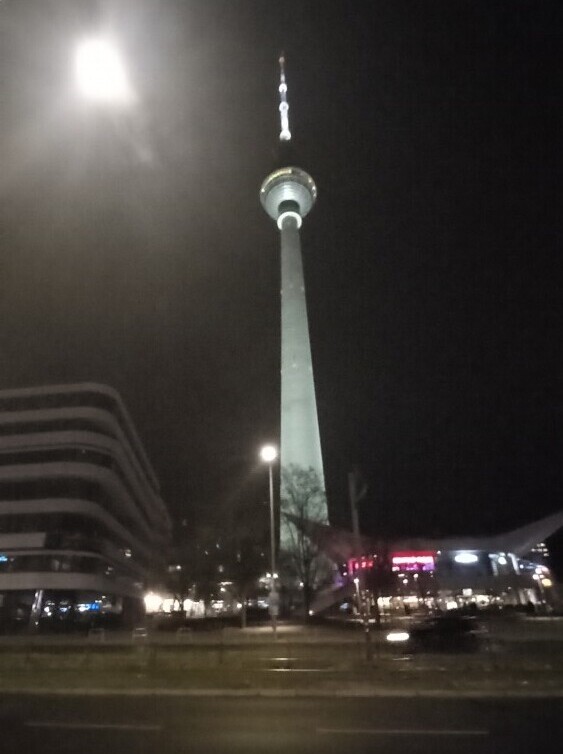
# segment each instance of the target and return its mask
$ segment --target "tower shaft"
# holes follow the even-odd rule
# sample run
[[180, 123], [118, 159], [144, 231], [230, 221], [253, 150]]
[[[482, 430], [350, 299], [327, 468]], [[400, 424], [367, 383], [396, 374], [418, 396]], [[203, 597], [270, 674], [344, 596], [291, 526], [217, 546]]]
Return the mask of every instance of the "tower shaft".
[[[287, 517], [327, 523], [328, 517], [319, 426], [316, 401], [299, 230], [303, 220], [316, 202], [317, 189], [311, 176], [299, 167], [292, 166], [284, 160], [283, 164], [265, 179], [260, 190], [260, 200], [265, 210], [279, 227], [281, 244], [281, 380], [280, 507], [280, 549], [291, 555], [297, 554], [304, 563], [310, 556], [309, 548], [303, 549], [303, 537]], [[291, 140], [288, 117], [287, 88], [283, 55], [280, 59], [280, 144]]]
[[[299, 229], [297, 219], [287, 215], [283, 220], [280, 232], [281, 240], [281, 435], [280, 462], [282, 471], [292, 468], [306, 470], [313, 469], [319, 484], [324, 492], [324, 474], [314, 380]], [[285, 551], [291, 547], [290, 525], [282, 518], [280, 525], [280, 548]], [[319, 510], [317, 503], [314, 514], [322, 521], [328, 521], [325, 501], [324, 510]], [[289, 492], [285, 487], [282, 472], [281, 491], [282, 509]]]

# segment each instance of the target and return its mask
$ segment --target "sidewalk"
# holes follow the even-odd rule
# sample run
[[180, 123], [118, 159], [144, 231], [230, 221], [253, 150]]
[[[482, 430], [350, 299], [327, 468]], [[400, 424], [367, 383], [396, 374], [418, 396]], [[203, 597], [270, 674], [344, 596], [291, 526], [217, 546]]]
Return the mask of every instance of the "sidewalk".
[[130, 633], [98, 635], [94, 638], [59, 636], [10, 637], [0, 642], [0, 692], [38, 693], [88, 693], [212, 695], [285, 695], [289, 696], [372, 695], [538, 695], [560, 696], [563, 692], [563, 642], [538, 641], [535, 628], [533, 638], [524, 631], [525, 640], [513, 642], [499, 648], [492, 642], [475, 654], [416, 654], [408, 657], [385, 641], [385, 632], [373, 632], [373, 662], [366, 663], [364, 637], [360, 631], [281, 624], [274, 642], [270, 625], [245, 629], [226, 628], [221, 631], [141, 636], [135, 641]]

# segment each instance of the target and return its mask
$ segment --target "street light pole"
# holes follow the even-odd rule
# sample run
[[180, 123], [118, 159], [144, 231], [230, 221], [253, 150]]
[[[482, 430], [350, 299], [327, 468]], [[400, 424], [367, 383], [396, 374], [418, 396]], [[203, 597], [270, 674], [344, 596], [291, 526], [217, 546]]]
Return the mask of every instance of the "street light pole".
[[276, 551], [275, 522], [274, 490], [273, 481], [273, 463], [276, 459], [278, 455], [277, 450], [274, 446], [264, 446], [261, 451], [261, 459], [268, 464], [269, 474], [269, 496], [270, 518], [270, 559], [271, 563], [270, 586], [269, 609], [271, 620], [274, 639], [277, 639], [277, 620], [279, 600], [276, 588]]
[[363, 555], [359, 527], [358, 511], [357, 504], [362, 499], [365, 494], [366, 489], [357, 490], [357, 477], [355, 472], [349, 472], [348, 477], [349, 497], [350, 501], [352, 524], [354, 536], [356, 555], [356, 561], [358, 566], [357, 577], [354, 579], [363, 626], [365, 639], [366, 661], [371, 662], [373, 654], [370, 632], [369, 617], [369, 603], [364, 580], [361, 560]]
[[271, 571], [270, 594], [270, 609], [274, 638], [276, 638], [277, 632], [276, 619], [277, 607], [274, 596], [276, 592], [275, 586], [276, 572], [275, 532], [275, 519], [274, 502], [273, 479], [273, 474], [272, 461], [269, 464], [269, 493], [270, 515], [270, 537], [271, 541], [270, 545], [271, 553]]

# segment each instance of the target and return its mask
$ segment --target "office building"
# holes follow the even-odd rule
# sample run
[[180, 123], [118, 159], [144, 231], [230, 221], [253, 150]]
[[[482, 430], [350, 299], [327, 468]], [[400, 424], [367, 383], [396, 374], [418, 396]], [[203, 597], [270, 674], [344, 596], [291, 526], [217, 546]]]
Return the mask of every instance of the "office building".
[[158, 481], [118, 392], [101, 384], [81, 384], [0, 391], [0, 630], [84, 625], [137, 625], [144, 617], [143, 595], [148, 581], [163, 565], [171, 527], [170, 518], [160, 495]]

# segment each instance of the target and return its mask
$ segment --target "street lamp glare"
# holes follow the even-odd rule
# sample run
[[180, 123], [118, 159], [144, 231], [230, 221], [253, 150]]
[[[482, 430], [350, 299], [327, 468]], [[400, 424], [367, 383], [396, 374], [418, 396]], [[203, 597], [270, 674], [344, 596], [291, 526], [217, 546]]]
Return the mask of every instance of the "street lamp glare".
[[126, 104], [132, 101], [133, 95], [123, 63], [118, 49], [110, 40], [102, 38], [89, 38], [81, 41], [76, 50], [75, 67], [76, 79], [79, 90], [83, 96], [94, 101], [104, 103]]
[[275, 446], [271, 445], [266, 445], [261, 449], [260, 454], [262, 460], [267, 463], [271, 463], [276, 460], [278, 456], [278, 452]]

